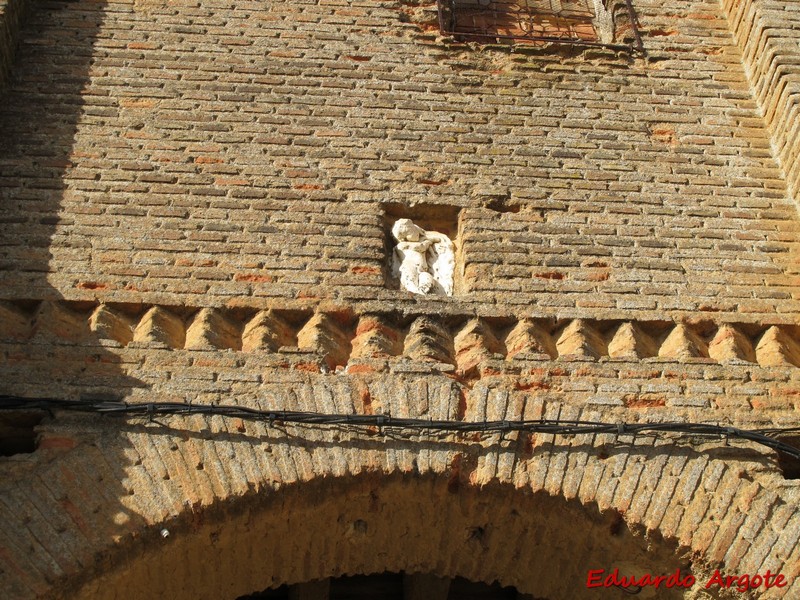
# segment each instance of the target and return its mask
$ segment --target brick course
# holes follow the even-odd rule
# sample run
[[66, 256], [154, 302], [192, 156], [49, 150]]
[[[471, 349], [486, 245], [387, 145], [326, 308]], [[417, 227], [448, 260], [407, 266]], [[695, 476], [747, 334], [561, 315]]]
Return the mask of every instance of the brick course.
[[[656, 3], [636, 3], [649, 48], [646, 60], [590, 53], [558, 59], [471, 51], [439, 42], [399, 19], [390, 3], [347, 9], [346, 5], [274, 2], [268, 5], [194, 7], [190, 4], [55, 4], [36, 13], [19, 62], [38, 66], [19, 70], [3, 124], [14, 152], [3, 157], [3, 185], [12, 207], [4, 233], [5, 287], [10, 297], [39, 286], [45, 270], [50, 293], [78, 300], [102, 293], [107, 300], [223, 305], [242, 299], [333, 299], [356, 305], [375, 300], [395, 306], [415, 305], [419, 300], [384, 288], [384, 239], [381, 202], [436, 202], [462, 206], [463, 302], [471, 305], [536, 306], [543, 312], [577, 314], [609, 310], [669, 315], [699, 311], [796, 317], [796, 213], [787, 192], [725, 20], [715, 3], [681, 3], [679, 24]], [[479, 208], [505, 197], [521, 211], [507, 214]], [[93, 55], [83, 86], [77, 69]], [[47, 254], [36, 250], [42, 236], [52, 237]]]

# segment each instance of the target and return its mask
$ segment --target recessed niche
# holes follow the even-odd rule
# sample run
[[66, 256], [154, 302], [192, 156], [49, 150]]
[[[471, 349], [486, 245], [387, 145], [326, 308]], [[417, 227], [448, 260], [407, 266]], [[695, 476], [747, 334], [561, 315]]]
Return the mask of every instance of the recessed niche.
[[461, 228], [461, 208], [453, 206], [420, 204], [411, 206], [387, 203], [383, 205], [386, 259], [385, 264], [385, 278], [387, 287], [412, 293], [419, 296], [445, 297], [456, 296], [462, 289]]
[[44, 414], [38, 411], [11, 411], [0, 415], [0, 457], [8, 457], [20, 454], [31, 454], [37, 449], [37, 439], [38, 435], [35, 429], [43, 419]]
[[[785, 479], [790, 480], [796, 480], [800, 479], [800, 459], [788, 455], [782, 452], [778, 452], [778, 464]], [[800, 436], [796, 435], [780, 436], [780, 441], [796, 448], [800, 448]]]

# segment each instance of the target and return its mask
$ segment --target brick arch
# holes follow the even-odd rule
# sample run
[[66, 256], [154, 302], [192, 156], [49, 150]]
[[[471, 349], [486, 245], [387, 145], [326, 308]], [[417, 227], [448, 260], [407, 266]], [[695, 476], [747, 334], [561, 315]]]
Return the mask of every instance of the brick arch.
[[[44, 541], [53, 557], [67, 547], [76, 563], [48, 576], [57, 584], [39, 595], [98, 598], [173, 597], [230, 598], [284, 583], [296, 583], [323, 577], [391, 571], [424, 572], [516, 586], [520, 591], [548, 598], [580, 598], [588, 568], [633, 568], [658, 574], [672, 572], [684, 556], [698, 572], [714, 562], [738, 573], [783, 569], [788, 577], [796, 566], [792, 541], [778, 534], [798, 517], [789, 497], [748, 451], [713, 450], [704, 453], [671, 444], [621, 446], [578, 439], [544, 442], [532, 449], [526, 440], [469, 440], [424, 436], [413, 439], [328, 429], [279, 428], [216, 418], [203, 422], [174, 417], [165, 426], [121, 424], [115, 433], [104, 420], [98, 427], [99, 443], [85, 430], [81, 444], [40, 472], [52, 493], [43, 498], [39, 484], [21, 492], [33, 497], [42, 514], [68, 509], [69, 517], [61, 519], [58, 538]], [[79, 499], [96, 492], [76, 488], [87, 480], [76, 471], [95, 472], [101, 455], [106, 464], [119, 463], [99, 487], [104, 505], [81, 504]], [[81, 522], [110, 522], [122, 512], [126, 515], [115, 535], [97, 535], [95, 524], [90, 545], [79, 530]], [[36, 521], [17, 524], [37, 534], [44, 525]], [[11, 511], [4, 522], [18, 521], [24, 515]], [[65, 465], [77, 472], [64, 478]]]
[[[670, 573], [681, 565], [688, 574], [687, 562], [679, 560], [673, 544], [656, 542], [632, 531], [616, 511], [601, 512], [596, 506], [517, 488], [510, 484], [455, 485], [452, 477], [366, 473], [356, 477], [322, 478], [265, 495], [255, 493], [196, 512], [190, 511], [170, 523], [155, 525], [133, 552], [129, 547], [119, 567], [89, 582], [78, 595], [89, 598], [233, 598], [270, 587], [344, 575], [390, 572], [427, 573], [489, 583], [497, 581], [539, 598], [580, 598], [587, 594], [585, 584], [588, 568], [619, 568], [643, 572]], [[169, 531], [169, 538], [158, 536], [161, 525]]]
[[[686, 556], [698, 572], [718, 563], [732, 573], [783, 572], [794, 588], [799, 552], [792, 533], [800, 516], [793, 498], [797, 487], [780, 479], [759, 453], [712, 443], [701, 447], [651, 439], [617, 440], [613, 436], [459, 437], [280, 425], [228, 419], [174, 416], [143, 423], [59, 416], [43, 424], [45, 439], [65, 441], [30, 454], [32, 476], [20, 479], [13, 491], [0, 494], [0, 519], [15, 540], [8, 556], [13, 567], [0, 574], [0, 581], [20, 598], [45, 597], [126, 598], [161, 596], [179, 598], [184, 589], [194, 597], [232, 598], [274, 585], [336, 575], [406, 570], [500, 582], [543, 598], [579, 597], [588, 568], [632, 567], [667, 574]], [[357, 392], [335, 375], [308, 396], [308, 410], [325, 411]], [[437, 391], [434, 377], [425, 379], [433, 398], [448, 406], [460, 402], [449, 382]], [[409, 380], [393, 389], [391, 398], [410, 398], [417, 383]], [[593, 419], [593, 414], [562, 406], [564, 418]], [[212, 572], [229, 573], [219, 580]]]

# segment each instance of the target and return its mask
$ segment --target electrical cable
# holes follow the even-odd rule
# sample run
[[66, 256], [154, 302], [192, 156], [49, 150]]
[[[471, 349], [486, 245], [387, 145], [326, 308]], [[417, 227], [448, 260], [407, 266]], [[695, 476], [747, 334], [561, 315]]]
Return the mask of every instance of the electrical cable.
[[512, 432], [549, 434], [567, 436], [597, 434], [608, 434], [620, 436], [643, 434], [670, 434], [747, 440], [800, 460], [800, 449], [786, 443], [774, 436], [799, 432], [800, 427], [755, 429], [751, 430], [715, 424], [683, 422], [645, 423], [612, 423], [593, 421], [539, 419], [535, 420], [509, 420], [465, 421], [396, 417], [386, 414], [340, 414], [284, 410], [265, 410], [225, 404], [200, 404], [172, 402], [129, 403], [121, 401], [95, 401], [42, 398], [34, 399], [0, 394], [0, 410], [63, 410], [108, 415], [154, 417], [158, 415], [196, 415], [219, 416], [266, 422], [272, 425], [276, 423], [322, 425], [336, 425], [353, 427], [453, 433], [507, 433]]

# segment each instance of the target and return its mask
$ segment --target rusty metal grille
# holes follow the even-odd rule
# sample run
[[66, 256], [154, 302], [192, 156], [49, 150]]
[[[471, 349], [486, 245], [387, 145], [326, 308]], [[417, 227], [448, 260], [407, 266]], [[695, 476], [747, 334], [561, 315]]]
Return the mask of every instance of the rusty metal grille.
[[460, 41], [474, 41], [484, 43], [493, 43], [508, 41], [543, 45], [549, 43], [599, 46], [643, 52], [642, 42], [636, 24], [636, 15], [630, 0], [597, 0], [613, 19], [613, 23], [605, 25], [614, 30], [601, 33], [594, 0], [438, 0], [440, 27], [443, 34], [450, 35]]

